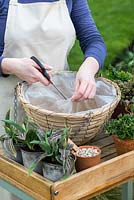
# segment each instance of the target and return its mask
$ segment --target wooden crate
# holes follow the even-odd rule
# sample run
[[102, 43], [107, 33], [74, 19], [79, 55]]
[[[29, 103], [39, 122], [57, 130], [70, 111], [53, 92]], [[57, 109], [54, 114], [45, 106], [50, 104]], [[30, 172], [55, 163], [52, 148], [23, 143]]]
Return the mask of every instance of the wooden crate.
[[34, 173], [30, 176], [27, 175], [27, 171], [24, 166], [20, 165], [17, 163], [9, 159], [4, 156], [2, 150], [0, 152], [0, 178], [6, 181], [16, 187], [20, 189], [34, 198], [38, 200], [85, 200], [95, 196], [112, 188], [116, 186], [124, 183], [130, 180], [134, 180], [134, 151], [118, 156], [116, 154], [115, 148], [113, 142], [112, 137], [108, 137], [102, 133], [95, 138], [90, 144], [98, 145], [102, 150], [102, 154], [101, 163], [96, 166], [75, 174], [70, 177], [66, 180], [58, 181], [54, 183], [44, 178], [36, 173]]

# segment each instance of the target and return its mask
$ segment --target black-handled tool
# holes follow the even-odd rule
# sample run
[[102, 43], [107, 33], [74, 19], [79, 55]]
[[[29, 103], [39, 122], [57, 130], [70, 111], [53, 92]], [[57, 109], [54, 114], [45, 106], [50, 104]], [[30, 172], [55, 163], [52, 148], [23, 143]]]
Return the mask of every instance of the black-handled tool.
[[46, 70], [41, 62], [34, 56], [32, 56], [31, 59], [41, 68], [41, 72], [46, 79], [51, 82], [49, 74], [46, 72]]
[[34, 56], [32, 56], [31, 59], [40, 67], [41, 71], [41, 72], [46, 79], [52, 84], [64, 99], [66, 100], [67, 98], [56, 86], [51, 80], [49, 75], [41, 62]]

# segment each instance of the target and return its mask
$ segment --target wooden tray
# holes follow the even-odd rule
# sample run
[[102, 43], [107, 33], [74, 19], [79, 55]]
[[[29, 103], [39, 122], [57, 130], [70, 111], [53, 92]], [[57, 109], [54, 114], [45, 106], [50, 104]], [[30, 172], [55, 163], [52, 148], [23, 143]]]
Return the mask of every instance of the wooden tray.
[[124, 183], [130, 180], [134, 180], [134, 151], [118, 156], [116, 154], [115, 148], [113, 142], [112, 137], [108, 137], [102, 133], [95, 138], [90, 144], [97, 145], [102, 148], [102, 154], [101, 163], [96, 166], [75, 174], [70, 177], [66, 180], [58, 181], [54, 183], [37, 174], [38, 173], [33, 173], [31, 177], [27, 175], [27, 169], [23, 166], [9, 159], [4, 156], [2, 150], [0, 150], [0, 178], [4, 180], [28, 194], [35, 199], [40, 200], [85, 200], [95, 196], [112, 188], [116, 186]]

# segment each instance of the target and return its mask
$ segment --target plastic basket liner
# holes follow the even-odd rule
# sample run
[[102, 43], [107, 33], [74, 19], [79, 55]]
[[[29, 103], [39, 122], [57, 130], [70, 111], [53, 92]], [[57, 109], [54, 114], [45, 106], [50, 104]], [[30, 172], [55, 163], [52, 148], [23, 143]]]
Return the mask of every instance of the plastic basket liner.
[[72, 102], [71, 99], [72, 95], [74, 94], [75, 82], [76, 73], [71, 73], [67, 72], [65, 73], [53, 74], [52, 76], [52, 80], [55, 84], [63, 93], [68, 99], [66, 100], [60, 95], [54, 87], [53, 85], [45, 86], [42, 84], [38, 82], [31, 85], [23, 84], [22, 94], [25, 100], [31, 104], [39, 108], [58, 113], [65, 113], [82, 114], [96, 111], [96, 109], [103, 109], [107, 106], [108, 106], [113, 102], [114, 102], [117, 97], [116, 90], [114, 86], [106, 81], [100, 78], [96, 78], [96, 81], [97, 89], [95, 97], [93, 99], [83, 100], [79, 102]]

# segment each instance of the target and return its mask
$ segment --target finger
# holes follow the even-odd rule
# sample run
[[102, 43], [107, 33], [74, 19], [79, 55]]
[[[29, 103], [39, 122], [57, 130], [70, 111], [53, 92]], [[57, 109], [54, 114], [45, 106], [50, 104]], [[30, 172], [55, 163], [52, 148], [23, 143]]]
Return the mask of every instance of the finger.
[[90, 79], [88, 87], [84, 95], [84, 99], [92, 98], [95, 94], [96, 90], [96, 85], [95, 81], [91, 80]]
[[96, 86], [94, 86], [88, 96], [88, 99], [94, 98], [94, 97], [96, 93]]
[[41, 70], [39, 66], [38, 65], [34, 60], [30, 59], [31, 63], [32, 66], [39, 70]]
[[79, 79], [76, 79], [75, 82], [75, 90], [73, 96], [71, 97], [72, 101], [73, 99], [75, 96], [75, 95], [77, 92], [80, 85], [80, 83]]
[[[31, 60], [34, 65], [34, 67], [38, 70], [34, 73], [36, 73], [36, 77], [34, 82], [37, 82], [38, 81], [47, 86], [48, 85], [51, 83], [42, 75], [42, 71], [40, 67], [36, 64], [36, 62], [31, 59]], [[50, 69], [52, 67], [48, 66], [50, 67], [46, 67]]]
[[81, 80], [77, 79], [75, 81], [75, 92], [78, 91], [78, 90], [80, 86], [80, 81]]
[[30, 59], [31, 65], [37, 69], [41, 72], [42, 71], [40, 67], [34, 60]]
[[74, 101], [79, 101], [83, 96], [88, 86], [88, 82], [86, 81], [82, 81], [78, 89], [78, 91], [76, 91], [76, 93], [72, 99]]
[[50, 70], [54, 69], [53, 68], [52, 66], [45, 64], [44, 63], [44, 68], [49, 71]]
[[42, 83], [43, 85], [47, 86], [51, 83], [40, 73], [38, 76], [38, 81]]
[[83, 95], [83, 99], [88, 99], [89, 96], [94, 86], [89, 83], [87, 88], [84, 94]]

